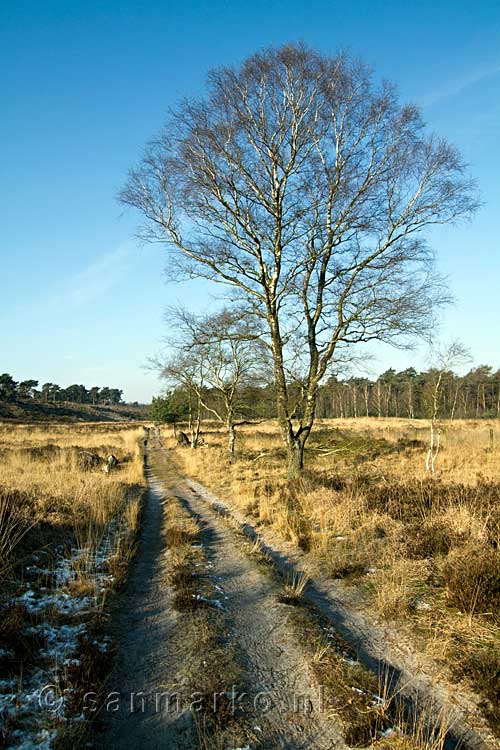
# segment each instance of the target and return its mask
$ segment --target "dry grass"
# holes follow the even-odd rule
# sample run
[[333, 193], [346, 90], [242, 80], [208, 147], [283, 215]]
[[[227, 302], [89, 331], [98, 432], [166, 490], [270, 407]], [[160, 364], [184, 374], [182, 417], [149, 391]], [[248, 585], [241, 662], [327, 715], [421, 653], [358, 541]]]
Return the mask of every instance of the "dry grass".
[[[12, 555], [14, 544], [19, 542], [29, 526], [33, 529], [25, 540], [27, 546], [42, 541], [36, 537], [44, 533], [53, 538], [58, 528], [67, 534], [67, 526], [71, 527], [79, 547], [90, 555], [102, 541], [102, 536], [111, 520], [125, 513], [125, 522], [132, 530], [137, 523], [139, 491], [144, 484], [141, 445], [144, 435], [143, 427], [113, 427], [98, 425], [77, 426], [59, 425], [45, 429], [20, 426], [0, 427], [0, 567]], [[107, 475], [100, 471], [84, 472], [79, 468], [78, 452], [82, 447], [104, 457], [110, 453], [116, 455], [120, 463], [117, 471]], [[2, 543], [7, 538], [10, 544]]]
[[326, 625], [315, 610], [301, 608], [293, 611], [290, 615], [304, 650], [309, 654], [313, 671], [322, 690], [324, 707], [340, 724], [345, 741], [351, 747], [367, 747], [384, 730], [393, 724], [389, 715], [391, 700], [385, 697], [384, 689], [375, 676], [356, 661], [356, 656], [345, 642]]
[[301, 602], [302, 596], [309, 580], [309, 576], [306, 572], [302, 571], [300, 572], [290, 572], [286, 577], [282, 596], [280, 600], [284, 603], [293, 604], [297, 605]]
[[16, 548], [19, 543], [29, 530], [32, 524], [29, 513], [29, 509], [22, 494], [7, 488], [0, 488], [0, 580], [8, 574], [10, 565]]
[[[173, 449], [181, 471], [208, 486], [232, 508], [249, 519], [269, 541], [291, 551], [301, 549], [308, 569], [356, 587], [356, 601], [363, 602], [367, 612], [398, 622], [399, 630], [418, 647], [440, 662], [439, 668], [453, 680], [458, 675], [482, 695], [484, 713], [493, 729], [500, 734], [500, 711], [494, 686], [500, 670], [500, 479], [500, 427], [496, 421], [455, 421], [444, 426], [434, 480], [424, 469], [430, 429], [425, 421], [363, 419], [319, 421], [306, 453], [306, 469], [301, 480], [292, 483], [284, 478], [284, 455], [277, 427], [273, 422], [239, 428], [236, 454], [230, 462], [224, 449], [225, 437], [216, 426], [208, 424], [204, 435], [207, 446], [194, 451], [176, 448], [166, 433], [165, 444]], [[407, 747], [392, 738], [387, 747]], [[494, 429], [494, 448], [490, 451], [490, 429]]]
[[[0, 647], [7, 656], [0, 659], [0, 679], [6, 683], [18, 681], [20, 706], [28, 703], [23, 698], [23, 682], [31, 679], [31, 673], [51, 675], [61, 691], [67, 691], [66, 715], [80, 714], [83, 693], [106, 679], [112, 655], [102, 629], [106, 618], [103, 609], [109, 595], [126, 581], [128, 563], [135, 549], [145, 482], [143, 468], [144, 429], [135, 425], [49, 425], [48, 427], [0, 424]], [[103, 459], [112, 452], [119, 461], [117, 468], [106, 475], [100, 468], [84, 472], [78, 459], [80, 449], [93, 452]], [[61, 723], [53, 718], [52, 722], [58, 729], [58, 747], [75, 747], [83, 737], [83, 723]], [[56, 655], [66, 633], [76, 626], [83, 629], [76, 642], [64, 647], [70, 657], [67, 667], [62, 668]], [[23, 714], [6, 716], [7, 746], [9, 730], [32, 732], [33, 717]], [[44, 636], [45, 631], [50, 634], [50, 644]], [[27, 595], [27, 607], [21, 603]], [[41, 714], [39, 721], [48, 720]]]

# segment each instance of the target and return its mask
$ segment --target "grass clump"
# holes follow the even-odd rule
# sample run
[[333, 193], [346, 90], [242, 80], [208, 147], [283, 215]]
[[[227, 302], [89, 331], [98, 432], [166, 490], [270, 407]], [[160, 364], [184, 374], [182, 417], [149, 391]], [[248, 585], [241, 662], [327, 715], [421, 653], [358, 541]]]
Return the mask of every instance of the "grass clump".
[[483, 546], [469, 546], [462, 549], [453, 550], [444, 561], [442, 569], [446, 595], [450, 603], [462, 611], [470, 615], [479, 613], [489, 615], [495, 622], [500, 623], [500, 551]]
[[301, 571], [297, 572], [289, 572], [286, 578], [282, 594], [279, 599], [282, 603], [299, 606], [302, 602], [302, 597], [309, 580], [309, 577], [305, 571]]
[[342, 733], [347, 744], [352, 747], [366, 747], [378, 734], [390, 725], [386, 715], [387, 705], [381, 694], [379, 683], [376, 676], [360, 664], [352, 650], [340, 637], [330, 629], [312, 609], [293, 609], [292, 619], [301, 643], [311, 658], [311, 666], [318, 683], [322, 688], [324, 708], [337, 717], [342, 727]]
[[457, 650], [453, 671], [457, 678], [466, 678], [472, 682], [483, 697], [483, 711], [492, 729], [496, 733], [500, 732], [500, 645], [489, 643], [484, 646], [472, 647], [467, 651]]

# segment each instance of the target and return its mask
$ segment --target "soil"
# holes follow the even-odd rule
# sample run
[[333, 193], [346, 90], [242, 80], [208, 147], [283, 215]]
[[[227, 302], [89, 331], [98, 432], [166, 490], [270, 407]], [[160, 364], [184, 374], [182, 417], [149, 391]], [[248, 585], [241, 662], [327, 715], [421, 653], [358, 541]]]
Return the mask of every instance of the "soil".
[[228, 614], [229, 640], [235, 643], [243, 662], [246, 678], [245, 692], [249, 694], [240, 702], [245, 709], [245, 718], [252, 728], [257, 742], [251, 746], [276, 750], [297, 748], [325, 749], [345, 747], [339, 729], [324, 711], [320, 688], [316, 683], [307, 659], [301, 651], [297, 633], [289, 617], [289, 606], [280, 602], [282, 587], [253, 561], [245, 548], [245, 543], [235, 531], [228, 527], [198, 498], [181, 485], [176, 488], [176, 494], [184, 500], [184, 504], [202, 523], [202, 540], [208, 559], [213, 564], [212, 577], [223, 597], [223, 605]]
[[115, 667], [103, 699], [99, 700], [101, 731], [95, 746], [107, 750], [151, 750], [173, 748], [184, 750], [195, 747], [194, 726], [189, 714], [166, 711], [161, 699], [157, 711], [157, 695], [175, 692], [176, 686], [172, 678], [179, 667], [169, 645], [176, 623], [176, 614], [171, 605], [172, 592], [165, 584], [167, 559], [165, 555], [165, 541], [161, 533], [165, 488], [147, 467], [148, 491], [145, 504], [138, 552], [131, 568], [126, 592], [121, 598], [119, 610], [115, 613], [112, 634], [118, 649]]

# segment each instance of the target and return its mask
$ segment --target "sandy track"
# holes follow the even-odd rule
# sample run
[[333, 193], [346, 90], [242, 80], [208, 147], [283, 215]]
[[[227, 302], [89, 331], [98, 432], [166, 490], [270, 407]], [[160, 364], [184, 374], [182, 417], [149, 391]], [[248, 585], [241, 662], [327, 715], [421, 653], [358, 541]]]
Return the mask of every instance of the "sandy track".
[[[186, 509], [196, 516], [202, 530], [201, 538], [210, 566], [210, 577], [224, 609], [227, 643], [235, 647], [243, 668], [245, 685], [239, 685], [238, 711], [249, 730], [249, 747], [253, 750], [327, 750], [345, 747], [338, 728], [322, 709], [321, 692], [299, 647], [296, 633], [288, 617], [288, 606], [277, 601], [282, 588], [260, 569], [244, 548], [244, 541], [183, 484], [179, 483], [173, 490]], [[182, 670], [173, 647], [178, 619], [171, 605], [172, 592], [166, 583], [168, 558], [162, 533], [163, 500], [168, 490], [172, 491], [148, 469], [148, 491], [138, 552], [131, 569], [126, 593], [122, 596], [114, 620], [113, 632], [118, 649], [115, 667], [106, 691], [110, 699], [110, 708], [101, 710], [101, 730], [95, 744], [98, 748], [134, 750], [186, 750], [199, 747], [193, 722], [188, 710], [180, 714], [157, 709], [156, 694], [175, 692]], [[157, 437], [153, 434], [150, 449], [158, 448]]]
[[138, 552], [131, 569], [126, 593], [120, 599], [119, 610], [116, 614], [112, 633], [118, 648], [115, 668], [105, 692], [110, 696], [109, 708], [103, 705], [100, 715], [103, 726], [95, 746], [108, 750], [164, 750], [177, 748], [184, 750], [195, 747], [194, 728], [189, 714], [167, 711], [164, 700], [156, 697], [166, 692], [172, 694], [175, 690], [175, 676], [178, 666], [169, 644], [176, 625], [176, 617], [171, 605], [171, 592], [166, 583], [166, 567], [165, 543], [161, 533], [165, 489], [147, 468], [148, 489]]
[[[459, 694], [453, 695], [451, 700], [444, 688], [418, 669], [411, 659], [406, 664], [403, 654], [393, 646], [389, 647], [382, 631], [366, 621], [361, 614], [345, 605], [338, 597], [338, 590], [320, 579], [310, 578], [303, 594], [304, 598], [333, 625], [335, 629], [354, 649], [360, 662], [373, 672], [379, 675], [383, 685], [391, 686], [401, 707], [411, 717], [414, 711], [418, 714], [424, 707], [424, 721], [439, 721], [442, 709], [447, 715], [449, 728], [444, 743], [444, 750], [492, 750], [500, 745], [484, 722], [479, 718], [479, 732], [477, 711]], [[244, 516], [234, 511], [199, 482], [187, 479], [187, 484], [198, 505], [205, 504], [211, 514], [215, 514], [235, 525], [245, 537], [253, 541], [259, 541], [262, 549], [282, 576], [301, 571], [300, 556], [291, 555], [269, 544]], [[474, 728], [470, 725], [472, 717]]]
[[289, 607], [279, 602], [281, 587], [250, 558], [241, 537], [225, 524], [198, 498], [190, 491], [178, 486], [175, 492], [186, 508], [195, 515], [202, 527], [202, 540], [208, 560], [212, 565], [212, 581], [219, 588], [229, 627], [228, 640], [234, 643], [243, 663], [247, 683], [243, 689], [248, 693], [239, 703], [245, 710], [246, 720], [254, 734], [256, 744], [251, 744], [251, 748], [322, 750], [345, 747], [339, 731], [323, 710], [321, 692], [301, 651], [296, 632], [288, 617]]

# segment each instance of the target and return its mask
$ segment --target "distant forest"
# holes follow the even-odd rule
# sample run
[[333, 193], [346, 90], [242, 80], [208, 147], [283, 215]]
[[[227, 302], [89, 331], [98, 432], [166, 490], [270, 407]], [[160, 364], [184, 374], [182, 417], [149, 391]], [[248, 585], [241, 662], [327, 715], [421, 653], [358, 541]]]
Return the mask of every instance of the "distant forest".
[[10, 402], [34, 400], [46, 403], [67, 402], [82, 404], [103, 405], [114, 405], [122, 403], [123, 390], [116, 388], [94, 386], [88, 389], [84, 385], [74, 384], [64, 388], [54, 383], [45, 383], [39, 389], [39, 381], [32, 379], [18, 382], [8, 373], [0, 374], [0, 401]]
[[[317, 414], [318, 418], [375, 417], [398, 417], [414, 419], [432, 417], [434, 393], [438, 393], [438, 417], [448, 419], [473, 418], [500, 418], [500, 370], [494, 371], [492, 367], [483, 365], [470, 370], [467, 374], [461, 376], [451, 371], [444, 371], [436, 369], [420, 372], [412, 367], [400, 372], [390, 368], [375, 379], [352, 377], [342, 379], [331, 377], [319, 387], [317, 397]], [[239, 386], [234, 417], [245, 419], [276, 418], [275, 396], [273, 385], [254, 385], [248, 382]], [[195, 413], [196, 394], [180, 383], [164, 397], [153, 399], [152, 418], [162, 421], [173, 421], [188, 418]], [[202, 419], [213, 419], [213, 410], [223, 412], [221, 392], [213, 388], [204, 388], [203, 395]], [[300, 402], [301, 384], [295, 381], [289, 384], [290, 395]], [[298, 405], [293, 416], [301, 418], [300, 409]], [[438, 391], [435, 385], [440, 377]]]
[[[320, 388], [317, 413], [319, 417], [347, 417], [366, 416], [424, 418], [432, 415], [432, 399], [441, 370], [433, 369], [418, 373], [413, 367], [400, 372], [390, 368], [375, 380], [354, 377], [344, 380], [332, 378]], [[470, 370], [467, 374], [460, 376], [452, 371], [443, 371], [439, 389], [438, 415], [445, 419], [464, 418], [500, 418], [500, 370], [494, 371], [491, 366], [483, 365]]]

